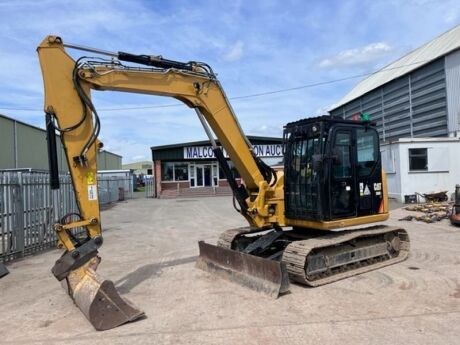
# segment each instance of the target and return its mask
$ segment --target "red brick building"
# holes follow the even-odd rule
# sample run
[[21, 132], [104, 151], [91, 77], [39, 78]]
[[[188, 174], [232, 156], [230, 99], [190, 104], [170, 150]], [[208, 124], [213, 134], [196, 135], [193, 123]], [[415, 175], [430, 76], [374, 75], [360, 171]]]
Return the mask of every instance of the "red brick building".
[[[217, 161], [214, 157], [213, 151], [209, 141], [191, 142], [151, 147], [154, 165], [155, 187], [155, 197], [196, 196], [231, 194], [225, 175], [219, 167]], [[248, 136], [249, 141], [253, 144], [255, 153], [265, 161], [268, 165], [279, 165], [283, 158], [282, 145], [282, 139], [271, 137]], [[236, 178], [240, 178], [238, 172], [234, 169], [231, 161], [229, 159], [229, 164]]]

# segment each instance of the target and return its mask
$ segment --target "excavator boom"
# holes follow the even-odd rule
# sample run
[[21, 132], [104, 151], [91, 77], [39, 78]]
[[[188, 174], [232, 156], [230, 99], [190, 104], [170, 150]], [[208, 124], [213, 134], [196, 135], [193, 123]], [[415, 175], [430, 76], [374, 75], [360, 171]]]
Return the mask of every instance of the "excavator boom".
[[[112, 282], [101, 278], [95, 271], [99, 262], [98, 249], [103, 243], [97, 190], [97, 174], [96, 151], [103, 146], [98, 137], [100, 126], [100, 119], [91, 99], [91, 90], [128, 92], [173, 97], [195, 110], [213, 146], [214, 153], [227, 177], [242, 214], [253, 228], [271, 228], [284, 222], [283, 217], [282, 173], [276, 173], [253, 154], [251, 145], [244, 134], [221, 86], [211, 68], [206, 63], [167, 60], [159, 56], [137, 55], [121, 52], [111, 52], [65, 43], [58, 36], [47, 36], [37, 48], [45, 87], [45, 107], [51, 179], [51, 188], [59, 188], [58, 170], [56, 154], [55, 131], [59, 132], [65, 151], [79, 210], [77, 214], [65, 215], [55, 227], [60, 245], [66, 251], [51, 270], [57, 279], [66, 283], [66, 288], [78, 306], [97, 330], [109, 329], [144, 316], [142, 312], [118, 294]], [[209, 262], [214, 249], [203, 244], [200, 248], [199, 268], [237, 273], [244, 267], [256, 265], [263, 276], [270, 277], [281, 291], [288, 283], [286, 269], [281, 263], [268, 261], [265, 266], [261, 258], [237, 253], [238, 259], [231, 261]], [[221, 147], [216, 146], [215, 134], [245, 182], [245, 186], [239, 186], [233, 177]], [[107, 59], [84, 57], [74, 61], [64, 48], [77, 49], [112, 57]], [[247, 273], [247, 284], [260, 291], [266, 280]], [[88, 237], [84, 240], [77, 240], [72, 234], [72, 228], [85, 227]], [[235, 257], [235, 253], [229, 252], [230, 256]], [[143, 67], [133, 66], [140, 63]]]

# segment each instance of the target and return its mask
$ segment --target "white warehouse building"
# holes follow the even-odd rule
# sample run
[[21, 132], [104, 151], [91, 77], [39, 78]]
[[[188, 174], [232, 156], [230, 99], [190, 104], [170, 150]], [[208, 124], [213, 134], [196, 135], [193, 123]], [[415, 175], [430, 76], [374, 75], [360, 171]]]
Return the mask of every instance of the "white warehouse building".
[[445, 138], [401, 138], [395, 141], [381, 143], [382, 162], [383, 168], [387, 175], [389, 197], [404, 201], [404, 196], [416, 193], [428, 193], [434, 191], [447, 191], [452, 194], [456, 184], [460, 184], [460, 161], [459, 157], [460, 147], [460, 139], [447, 137]]
[[389, 196], [403, 201], [405, 195], [447, 190], [450, 194], [454, 191], [455, 185], [460, 183], [460, 110], [460, 26], [457, 26], [411, 52], [360, 82], [329, 111], [331, 115], [349, 119], [359, 113], [369, 113], [372, 121], [376, 122], [381, 141], [382, 162], [388, 178]]

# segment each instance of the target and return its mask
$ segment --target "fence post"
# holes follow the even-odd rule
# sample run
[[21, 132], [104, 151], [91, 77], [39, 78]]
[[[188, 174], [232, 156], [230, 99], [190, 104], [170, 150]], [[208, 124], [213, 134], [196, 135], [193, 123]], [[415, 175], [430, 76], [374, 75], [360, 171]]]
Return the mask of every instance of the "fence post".
[[20, 171], [17, 176], [18, 176], [17, 185], [15, 189], [14, 201], [15, 205], [14, 210], [15, 208], [16, 227], [15, 225], [14, 235], [16, 239], [15, 243], [16, 247], [16, 250], [20, 252], [20, 257], [24, 256], [25, 243], [25, 239], [24, 237], [25, 233], [24, 222], [24, 192], [23, 175]]
[[110, 186], [110, 177], [106, 179], [107, 188], [108, 202], [109, 204], [113, 202], [112, 199], [112, 192]]
[[4, 260], [6, 260], [2, 257], [4, 257], [6, 253], [5, 246], [5, 236], [4, 225], [5, 221], [4, 212], [4, 202], [5, 204], [4, 195], [4, 185], [5, 183], [4, 178], [4, 174], [0, 172], [0, 240], [0, 263]]

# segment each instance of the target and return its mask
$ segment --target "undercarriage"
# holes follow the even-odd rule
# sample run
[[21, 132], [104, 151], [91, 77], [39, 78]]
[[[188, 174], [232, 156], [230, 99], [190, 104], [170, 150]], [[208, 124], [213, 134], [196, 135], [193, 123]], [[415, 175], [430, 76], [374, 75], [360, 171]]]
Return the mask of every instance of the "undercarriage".
[[[408, 256], [410, 244], [407, 232], [403, 229], [397, 227], [383, 226], [373, 226], [356, 230], [334, 231], [325, 231], [309, 229], [275, 229], [262, 231], [248, 227], [229, 230], [221, 234], [216, 247], [208, 244], [200, 244], [200, 260], [198, 266], [214, 273], [225, 272], [220, 276], [276, 297], [288, 290], [289, 280], [294, 282], [313, 287], [326, 284], [355, 275], [363, 273], [405, 260]], [[214, 255], [209, 256], [208, 251], [213, 251]], [[259, 272], [254, 277], [254, 271]]]

